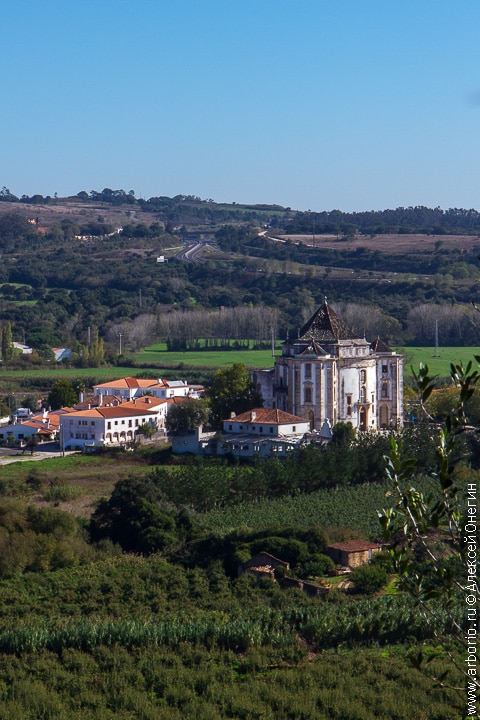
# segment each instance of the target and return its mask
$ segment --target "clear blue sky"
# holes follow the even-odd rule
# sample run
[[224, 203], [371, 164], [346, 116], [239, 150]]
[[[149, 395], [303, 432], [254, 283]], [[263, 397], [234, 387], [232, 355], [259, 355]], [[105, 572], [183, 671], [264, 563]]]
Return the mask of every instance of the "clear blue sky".
[[289, 0], [44, 0], [17, 0], [3, 5], [1, 41], [0, 183], [16, 194], [65, 195], [106, 188], [132, 190], [139, 196], [191, 194], [221, 202], [276, 203], [298, 209], [353, 211], [416, 205], [480, 208], [480, 0]]

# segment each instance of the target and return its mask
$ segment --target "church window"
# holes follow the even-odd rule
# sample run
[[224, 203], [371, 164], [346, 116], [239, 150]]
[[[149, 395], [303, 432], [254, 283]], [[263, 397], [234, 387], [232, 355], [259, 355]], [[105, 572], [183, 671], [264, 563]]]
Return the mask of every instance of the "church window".
[[360, 380], [363, 384], [364, 383], [366, 382], [366, 372], [363, 368], [360, 372]]
[[365, 403], [366, 401], [366, 391], [365, 387], [361, 387], [360, 392], [360, 401], [361, 403]]
[[305, 378], [311, 378], [312, 374], [312, 368], [311, 363], [307, 363], [305, 366]]
[[382, 373], [383, 375], [387, 375], [388, 373], [388, 365], [384, 364], [382, 366]]
[[311, 403], [312, 401], [312, 390], [310, 387], [306, 387], [304, 391], [304, 399], [305, 403]]
[[382, 383], [381, 392], [381, 397], [384, 398], [388, 398], [388, 384], [386, 383]]
[[346, 412], [347, 416], [351, 416], [352, 414], [352, 396], [351, 394], [347, 394], [346, 398], [347, 404], [347, 410]]

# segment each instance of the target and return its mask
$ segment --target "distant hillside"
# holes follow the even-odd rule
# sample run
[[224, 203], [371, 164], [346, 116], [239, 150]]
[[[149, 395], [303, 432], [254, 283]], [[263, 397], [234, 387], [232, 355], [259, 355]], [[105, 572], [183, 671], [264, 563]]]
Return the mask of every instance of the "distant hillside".
[[38, 195], [16, 197], [5, 187], [0, 192], [0, 213], [13, 209], [30, 218], [37, 219], [41, 225], [49, 225], [65, 217], [77, 222], [89, 217], [100, 215], [106, 223], [116, 226], [132, 221], [146, 223], [157, 221], [169, 224], [211, 229], [222, 224], [254, 224], [276, 228], [289, 234], [323, 235], [330, 234], [340, 237], [350, 237], [356, 233], [371, 235], [386, 234], [470, 235], [480, 233], [480, 213], [474, 209], [451, 208], [444, 210], [440, 208], [428, 208], [423, 206], [348, 213], [337, 210], [323, 211], [298, 211], [282, 205], [221, 203], [191, 195], [178, 195], [174, 197], [160, 196], [147, 199], [136, 197], [134, 191], [114, 190], [105, 187], [102, 191], [81, 191], [74, 196], [63, 198]]

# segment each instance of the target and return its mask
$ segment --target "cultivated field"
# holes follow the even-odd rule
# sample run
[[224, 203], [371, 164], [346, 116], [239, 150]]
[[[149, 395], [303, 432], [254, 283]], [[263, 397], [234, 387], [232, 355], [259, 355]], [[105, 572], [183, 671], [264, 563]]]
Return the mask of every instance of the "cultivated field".
[[480, 248], [480, 238], [476, 235], [435, 235], [413, 234], [380, 234], [372, 236], [356, 234], [354, 238], [347, 240], [342, 239], [333, 234], [319, 235], [314, 233], [307, 235], [284, 235], [285, 239], [289, 238], [293, 242], [300, 242], [317, 248], [339, 250], [354, 250], [358, 248], [365, 248], [372, 251], [379, 251], [390, 254], [404, 254], [410, 252], [426, 252], [431, 253], [435, 251], [437, 243], [443, 248], [456, 248], [460, 251]]

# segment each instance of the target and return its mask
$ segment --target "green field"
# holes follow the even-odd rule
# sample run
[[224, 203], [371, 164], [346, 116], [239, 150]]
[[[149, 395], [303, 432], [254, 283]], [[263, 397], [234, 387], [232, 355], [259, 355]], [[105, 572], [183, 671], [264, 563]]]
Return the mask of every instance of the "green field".
[[450, 363], [466, 365], [470, 360], [476, 365], [474, 358], [475, 355], [480, 355], [480, 347], [440, 347], [437, 352], [435, 347], [404, 347], [397, 350], [405, 355], [405, 360], [404, 375], [412, 375], [411, 366], [417, 372], [420, 362], [428, 366], [431, 374], [445, 377], [450, 375]]
[[[244, 363], [247, 367], [258, 369], [272, 367], [272, 349], [262, 350], [247, 349], [243, 350], [213, 351], [204, 350], [192, 351], [166, 351], [166, 344], [160, 343], [146, 348], [141, 352], [135, 353], [134, 358], [137, 363], [150, 363], [162, 365], [180, 365], [211, 368], [224, 367], [237, 363]], [[276, 347], [275, 353], [280, 354], [280, 346]]]
[[[168, 352], [165, 348], [165, 344], [157, 344], [131, 356], [137, 366], [131, 367], [124, 366], [92, 368], [68, 368], [61, 365], [56, 365], [50, 369], [12, 370], [0, 367], [0, 393], [9, 391], [8, 385], [9, 381], [21, 383], [22, 378], [46, 378], [54, 380], [58, 379], [93, 378], [98, 382], [128, 376], [140, 377], [149, 370], [157, 370], [160, 376], [168, 377], [172, 370], [180, 370], [187, 375], [189, 368], [201, 368], [210, 369], [226, 367], [236, 363], [244, 363], [249, 369], [261, 369], [273, 367], [272, 350], [193, 351], [177, 352]], [[405, 355], [405, 376], [411, 376], [411, 366], [417, 371], [420, 363], [428, 365], [431, 374], [443, 377], [449, 376], [451, 362], [467, 364], [469, 360], [474, 361], [474, 355], [480, 355], [480, 347], [441, 347], [438, 351], [433, 347], [403, 347], [396, 350]], [[278, 345], [275, 354], [281, 353]]]
[[[154, 363], [163, 366], [184, 364], [184, 366], [224, 367], [240, 361], [250, 368], [265, 368], [272, 367], [272, 355], [271, 350], [258, 351], [254, 350], [218, 352], [200, 351], [168, 352], [164, 344], [159, 344], [147, 348], [142, 352], [134, 354], [135, 360], [140, 363]], [[436, 351], [435, 347], [406, 347], [396, 349], [405, 355], [405, 375], [411, 375], [411, 365], [416, 371], [421, 363], [428, 365], [432, 373], [448, 377], [451, 363], [461, 363], [465, 364], [470, 360], [474, 361], [474, 355], [480, 355], [480, 347], [443, 347]], [[276, 346], [275, 355], [280, 354], [280, 347]]]

